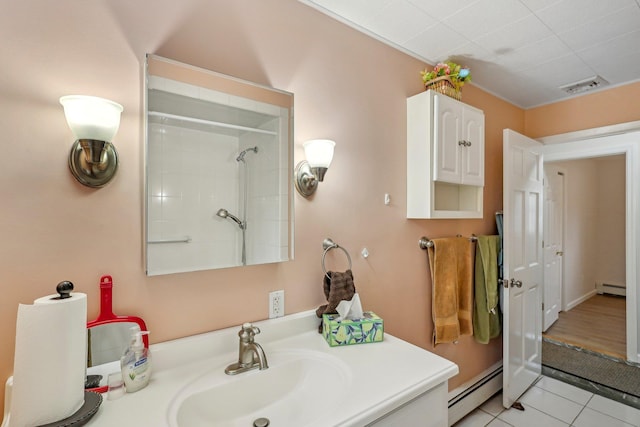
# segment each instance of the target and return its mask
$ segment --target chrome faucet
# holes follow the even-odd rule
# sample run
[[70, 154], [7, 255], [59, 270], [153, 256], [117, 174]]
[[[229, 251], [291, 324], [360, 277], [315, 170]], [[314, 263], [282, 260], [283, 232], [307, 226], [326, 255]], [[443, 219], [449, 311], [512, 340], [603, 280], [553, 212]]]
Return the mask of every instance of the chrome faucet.
[[238, 362], [230, 365], [225, 369], [225, 373], [229, 375], [233, 375], [248, 371], [257, 368], [263, 370], [268, 368], [268, 363], [262, 347], [254, 341], [255, 335], [260, 333], [260, 329], [254, 326], [250, 323], [244, 323], [238, 333], [239, 339], [239, 353]]

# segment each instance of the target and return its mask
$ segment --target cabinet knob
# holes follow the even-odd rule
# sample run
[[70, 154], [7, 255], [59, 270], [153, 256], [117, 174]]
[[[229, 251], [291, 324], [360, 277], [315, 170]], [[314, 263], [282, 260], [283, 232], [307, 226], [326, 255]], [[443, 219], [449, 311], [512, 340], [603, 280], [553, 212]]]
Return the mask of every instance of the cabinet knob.
[[466, 146], [466, 141], [464, 140], [459, 140], [458, 143], [459, 146]]

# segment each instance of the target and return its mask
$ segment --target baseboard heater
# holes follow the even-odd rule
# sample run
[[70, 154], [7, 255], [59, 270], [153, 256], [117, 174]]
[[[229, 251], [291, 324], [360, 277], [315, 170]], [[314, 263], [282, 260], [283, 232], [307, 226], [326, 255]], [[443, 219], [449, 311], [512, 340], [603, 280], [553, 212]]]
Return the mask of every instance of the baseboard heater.
[[481, 405], [502, 389], [503, 379], [502, 380], [503, 372], [502, 362], [501, 361], [470, 381], [457, 388], [449, 393], [448, 410], [448, 420], [449, 426], [454, 424]]
[[601, 282], [596, 282], [596, 292], [599, 294], [606, 294], [622, 296], [626, 296], [626, 285], [613, 284]]

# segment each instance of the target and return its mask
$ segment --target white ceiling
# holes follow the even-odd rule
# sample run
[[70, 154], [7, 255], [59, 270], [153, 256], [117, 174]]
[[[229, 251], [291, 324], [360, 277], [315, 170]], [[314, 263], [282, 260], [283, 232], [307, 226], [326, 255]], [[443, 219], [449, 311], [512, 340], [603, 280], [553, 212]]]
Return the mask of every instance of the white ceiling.
[[470, 67], [474, 84], [522, 108], [528, 108], [554, 102], [574, 96], [564, 92], [558, 87], [599, 75], [611, 84], [605, 88], [640, 80], [640, 0], [299, 0], [347, 24], [430, 64], [450, 59]]

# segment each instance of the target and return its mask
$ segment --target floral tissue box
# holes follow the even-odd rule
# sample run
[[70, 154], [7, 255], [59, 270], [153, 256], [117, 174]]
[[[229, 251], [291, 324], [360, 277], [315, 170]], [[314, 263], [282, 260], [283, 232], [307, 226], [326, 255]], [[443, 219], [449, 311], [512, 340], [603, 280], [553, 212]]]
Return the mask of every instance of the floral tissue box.
[[340, 316], [337, 314], [323, 314], [323, 335], [325, 339], [331, 347], [341, 346], [365, 343], [382, 342], [384, 334], [383, 320], [373, 312], [369, 311], [364, 311], [362, 319], [356, 320], [335, 320]]

